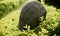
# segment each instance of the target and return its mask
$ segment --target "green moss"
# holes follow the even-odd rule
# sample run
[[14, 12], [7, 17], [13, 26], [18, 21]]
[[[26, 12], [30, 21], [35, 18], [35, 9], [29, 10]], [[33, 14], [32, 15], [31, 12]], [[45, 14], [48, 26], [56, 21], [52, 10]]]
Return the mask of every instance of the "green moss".
[[[43, 6], [44, 5], [47, 11], [46, 21], [43, 21], [42, 23], [41, 22], [39, 26], [36, 29], [33, 30], [29, 30], [26, 32], [25, 30], [23, 33], [18, 29], [17, 25], [18, 26], [19, 16], [20, 16], [20, 10], [18, 9], [16, 10], [16, 8], [17, 6], [15, 6], [16, 4], [14, 4], [10, 2], [10, 3], [6, 4], [6, 3], [0, 3], [1, 6], [0, 7], [1, 10], [0, 10], [0, 18], [3, 16], [4, 18], [0, 19], [0, 30], [2, 33], [0, 33], [0, 36], [26, 36], [26, 35], [29, 35], [29, 36], [48, 36], [48, 34], [51, 34], [47, 32], [51, 32], [51, 31], [54, 31], [56, 27], [57, 27], [58, 30], [60, 28], [60, 9], [59, 10], [56, 10], [56, 8], [52, 6], [48, 6], [44, 4], [43, 2], [41, 2]], [[9, 14], [5, 18], [3, 15], [7, 14], [10, 11], [11, 12], [12, 10], [14, 10], [13, 13]], [[21, 2], [22, 0], [19, 1]], [[22, 5], [22, 3], [20, 3]], [[36, 33], [34, 31], [36, 31]], [[15, 9], [15, 10], [14, 10]], [[8, 12], [7, 11], [8, 11]], [[29, 29], [29, 28], [28, 28]], [[37, 32], [38, 32], [38, 33]], [[37, 34], [36, 33], [37, 33]]]

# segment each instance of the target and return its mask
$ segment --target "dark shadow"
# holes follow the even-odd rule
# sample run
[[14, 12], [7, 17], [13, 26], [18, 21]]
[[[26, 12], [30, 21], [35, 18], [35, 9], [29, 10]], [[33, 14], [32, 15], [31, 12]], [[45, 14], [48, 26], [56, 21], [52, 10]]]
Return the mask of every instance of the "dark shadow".
[[53, 5], [55, 7], [57, 8], [55, 9], [60, 9], [60, 0], [44, 0], [45, 4], [50, 5], [48, 6]]

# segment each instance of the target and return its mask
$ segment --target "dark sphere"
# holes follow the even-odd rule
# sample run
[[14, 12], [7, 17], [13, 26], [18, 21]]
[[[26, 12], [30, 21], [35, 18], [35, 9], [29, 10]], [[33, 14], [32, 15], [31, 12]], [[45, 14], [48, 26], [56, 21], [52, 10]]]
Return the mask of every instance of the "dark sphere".
[[45, 2], [45, 4], [52, 5], [58, 9], [60, 9], [60, 0], [44, 0]]
[[29, 2], [22, 8], [21, 13], [19, 18], [19, 22], [18, 26], [20, 30], [24, 29], [24, 30], [26, 29], [22, 27], [26, 25], [30, 26], [30, 30], [32, 30], [36, 28], [36, 27], [40, 25], [38, 24], [42, 21], [38, 20], [41, 18], [38, 18], [43, 16], [44, 19], [42, 20], [46, 19], [46, 10], [44, 6], [39, 2], [35, 1], [31, 1], [33, 2]]

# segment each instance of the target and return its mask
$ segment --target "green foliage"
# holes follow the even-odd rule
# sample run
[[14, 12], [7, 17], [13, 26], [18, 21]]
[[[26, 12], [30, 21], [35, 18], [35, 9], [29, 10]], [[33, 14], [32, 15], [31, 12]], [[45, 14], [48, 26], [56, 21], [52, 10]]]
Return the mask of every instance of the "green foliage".
[[0, 19], [6, 15], [10, 12], [13, 11], [18, 8], [18, 7], [19, 6], [12, 2], [8, 2], [10, 3], [0, 3]]
[[20, 8], [25, 2], [26, 1], [28, 0], [19, 0]]
[[19, 2], [20, 6], [27, 0], [20, 0]]
[[[47, 36], [52, 33], [48, 33], [54, 31], [55, 29], [60, 30], [60, 9], [56, 9], [55, 7], [52, 6], [48, 6], [43, 3], [42, 1], [41, 3], [43, 3], [42, 5], [44, 5], [47, 11], [47, 16], [46, 16], [46, 20], [40, 23], [39, 26], [32, 30], [30, 30], [30, 27], [28, 27], [28, 30], [26, 31], [23, 30], [23, 32], [20, 31], [17, 26], [18, 26], [19, 16], [20, 16], [20, 10], [18, 9], [18, 10], [15, 10], [18, 7], [17, 4], [15, 4], [13, 2], [8, 2], [8, 3], [0, 3], [0, 19], [1, 17], [5, 17], [0, 20], [0, 32], [2, 32], [2, 33], [0, 33], [0, 36]], [[8, 13], [14, 10], [14, 12], [6, 16], [6, 17], [3, 16], [3, 15], [6, 15]], [[19, 0], [19, 2], [21, 2], [19, 5], [21, 4], [22, 5], [24, 1], [23, 0]], [[56, 34], [55, 36], [57, 36]], [[21, 1], [22, 1], [22, 2]], [[60, 32], [60, 31], [59, 31]], [[59, 36], [60, 36], [60, 35]]]
[[2, 32], [0, 32], [0, 36], [4, 36]]
[[2, 0], [0, 0], [0, 1], [4, 1]]

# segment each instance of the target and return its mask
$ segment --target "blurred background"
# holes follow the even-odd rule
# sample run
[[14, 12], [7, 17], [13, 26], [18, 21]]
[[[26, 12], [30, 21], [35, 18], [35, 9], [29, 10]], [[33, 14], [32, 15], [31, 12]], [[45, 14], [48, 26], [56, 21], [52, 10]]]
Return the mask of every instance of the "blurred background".
[[[0, 0], [0, 36], [47, 36], [52, 33], [54, 32], [52, 31], [56, 31], [60, 32], [60, 11], [59, 6], [57, 9], [55, 5], [51, 3], [51, 4], [48, 2], [46, 3], [47, 0]], [[28, 32], [25, 31], [23, 32], [20, 31], [17, 26], [18, 26], [19, 17], [20, 15], [21, 9], [27, 2], [31, 2], [29, 1], [38, 1], [46, 8], [47, 12], [46, 21], [43, 21], [37, 28], [33, 30], [29, 30], [29, 29], [28, 27]], [[36, 32], [38, 31], [40, 32], [36, 33], [32, 32], [35, 30]], [[55, 33], [53, 36], [57, 36]], [[58, 36], [60, 36], [59, 33]], [[57, 4], [58, 4], [58, 3], [57, 2]], [[49, 32], [50, 32], [50, 33], [49, 34]]]

